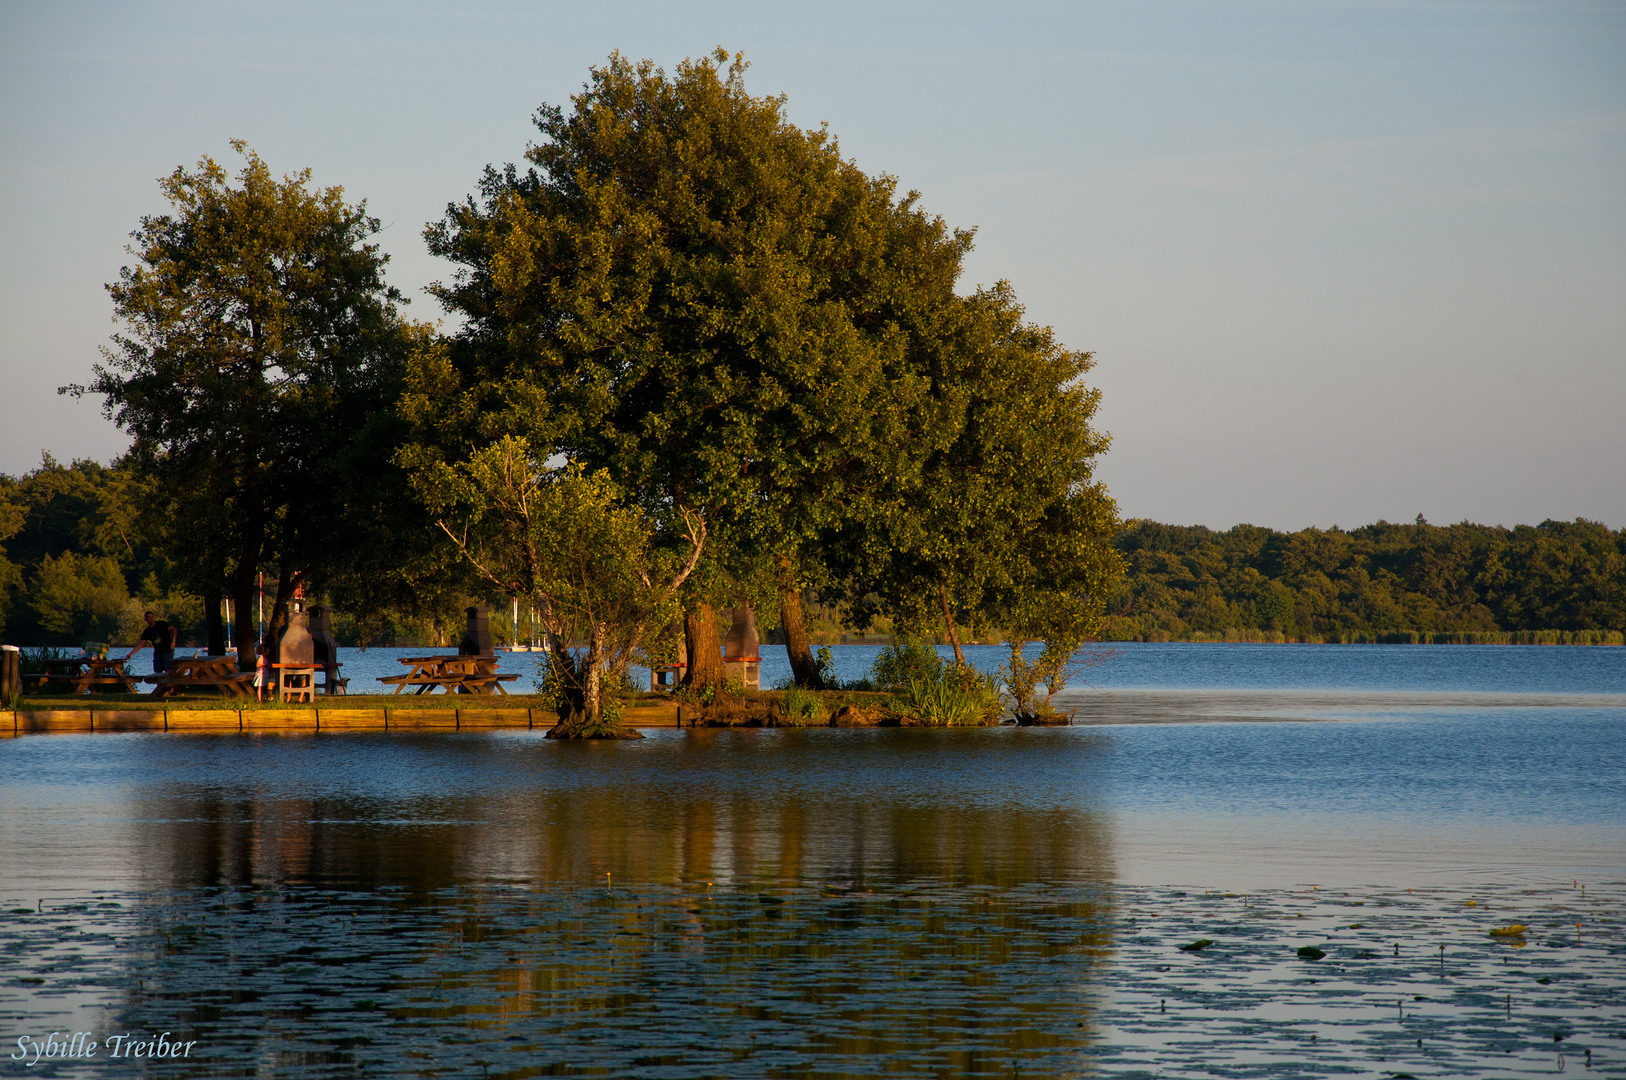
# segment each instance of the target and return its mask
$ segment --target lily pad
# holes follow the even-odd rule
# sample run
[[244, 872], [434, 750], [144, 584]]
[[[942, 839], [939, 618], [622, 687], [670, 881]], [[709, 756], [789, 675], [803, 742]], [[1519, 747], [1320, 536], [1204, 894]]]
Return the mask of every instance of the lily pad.
[[1326, 954], [1324, 951], [1313, 946], [1305, 946], [1297, 949], [1297, 956], [1302, 959], [1314, 961], [1322, 959]]
[[1179, 947], [1181, 951], [1194, 952], [1199, 951], [1215, 943], [1212, 939], [1200, 939], [1191, 943]]

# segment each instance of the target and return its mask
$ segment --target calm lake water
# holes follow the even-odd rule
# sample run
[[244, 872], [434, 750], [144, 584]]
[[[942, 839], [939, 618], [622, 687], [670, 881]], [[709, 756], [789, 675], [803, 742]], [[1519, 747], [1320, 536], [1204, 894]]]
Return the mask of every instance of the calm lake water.
[[[1626, 650], [1613, 647], [1125, 646], [1062, 699], [1087, 725], [1063, 729], [666, 731], [615, 745], [550, 744], [534, 733], [40, 736], [0, 741], [0, 1070], [11, 1076], [1043, 1076], [1626, 1075], [1626, 678]], [[195, 1044], [186, 1060], [6, 1061], [18, 1042], [54, 1031], [183, 1037]], [[859, 675], [875, 649], [838, 648], [844, 675]], [[1516, 922], [1532, 927], [1515, 942], [1487, 931]]]
[[[1599, 693], [1626, 694], [1626, 647], [1242, 645], [1126, 643], [1105, 648], [1110, 657], [1084, 673], [1077, 685], [1106, 688], [1183, 689], [1300, 689]], [[399, 658], [451, 651], [420, 648], [340, 649], [351, 694], [390, 692], [377, 678], [406, 671]], [[881, 645], [839, 645], [830, 647], [839, 679], [852, 680], [867, 676]], [[790, 679], [790, 668], [783, 646], [762, 646], [761, 684], [766, 688]], [[509, 689], [529, 689], [540, 654], [502, 653], [500, 669], [525, 675]], [[990, 673], [1009, 660], [1008, 646], [966, 646], [968, 662]], [[952, 658], [952, 649], [943, 645], [937, 652]]]

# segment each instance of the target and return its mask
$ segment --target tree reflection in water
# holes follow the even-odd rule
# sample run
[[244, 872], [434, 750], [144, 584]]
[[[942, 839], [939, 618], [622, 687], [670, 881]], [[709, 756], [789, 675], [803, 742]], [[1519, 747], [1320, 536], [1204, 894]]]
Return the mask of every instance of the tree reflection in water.
[[[947, 745], [941, 733], [907, 732], [829, 739], [730, 733], [648, 740], [654, 747], [534, 745], [522, 740], [349, 738], [347, 752], [383, 769], [407, 753], [447, 755], [462, 788], [410, 779], [350, 792], [301, 770], [174, 785], [143, 793], [137, 846], [147, 873], [118, 1024], [196, 1038], [222, 1072], [266, 1064], [297, 1075], [350, 1075], [356, 1070], [418, 1075], [813, 1076], [1065, 1075], [1081, 1070], [1090, 1017], [1089, 972], [1107, 949], [1109, 843], [1101, 818], [1075, 801], [1021, 795], [1020, 770], [1045, 748], [1036, 740]], [[979, 750], [995, 759], [971, 765], [954, 757]]]

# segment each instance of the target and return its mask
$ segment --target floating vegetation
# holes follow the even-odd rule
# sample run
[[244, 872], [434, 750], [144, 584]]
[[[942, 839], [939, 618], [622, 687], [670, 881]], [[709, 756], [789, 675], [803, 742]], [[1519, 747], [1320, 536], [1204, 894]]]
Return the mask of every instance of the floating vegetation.
[[[919, 879], [868, 888], [845, 880], [812, 885], [626, 884], [619, 875], [592, 885], [471, 884], [425, 892], [270, 886], [198, 889], [22, 906], [20, 896], [0, 899], [0, 1009], [16, 1030], [158, 1033], [197, 1041], [185, 1075], [412, 1076], [606, 1075], [661, 1078], [819, 1076], [1419, 1077], [1626, 1074], [1626, 885], [1536, 888], [1475, 884], [1473, 908], [1453, 889], [1283, 890], [1241, 894], [1063, 883], [994, 886]], [[1489, 932], [1517, 925], [1552, 935], [1517, 952]], [[101, 1061], [96, 1076], [163, 1075], [160, 1067]], [[1360, 925], [1346, 922], [1353, 905], [1365, 906]]]
[[[1119, 887], [1115, 904], [1122, 925], [1112, 962], [1100, 968], [1090, 1059], [1093, 1075], [1114, 1077], [1529, 1076], [1626, 1074], [1626, 882], [1580, 889], [1566, 880], [1561, 887], [1474, 886], [1469, 907], [1465, 889], [1268, 891], [1242, 896], [1184, 896], [1164, 889]], [[1492, 929], [1573, 927], [1579, 921], [1585, 929], [1585, 942], [1566, 934], [1516, 952]], [[1166, 946], [1204, 932], [1215, 942], [1187, 957]], [[1347, 924], [1347, 906], [1365, 903], [1361, 924]], [[1325, 945], [1299, 947], [1308, 929]], [[1297, 959], [1313, 952], [1322, 958], [1312, 966]]]

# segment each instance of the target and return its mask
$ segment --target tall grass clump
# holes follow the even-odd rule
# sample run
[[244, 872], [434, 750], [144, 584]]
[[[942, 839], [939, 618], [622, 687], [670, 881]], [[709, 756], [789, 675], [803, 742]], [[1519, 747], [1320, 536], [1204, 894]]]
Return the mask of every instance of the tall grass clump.
[[828, 715], [822, 700], [817, 693], [792, 685], [787, 690], [779, 723], [783, 726], [799, 727], [819, 725], [828, 721]]
[[81, 652], [64, 647], [59, 648], [47, 646], [36, 649], [24, 649], [20, 656], [20, 670], [22, 675], [31, 675], [46, 674], [51, 670], [48, 661], [64, 660], [78, 657]]
[[892, 701], [891, 708], [908, 724], [920, 726], [982, 726], [999, 723], [1004, 709], [996, 680], [967, 666], [940, 665], [936, 672], [928, 676], [911, 680], [905, 692]]

